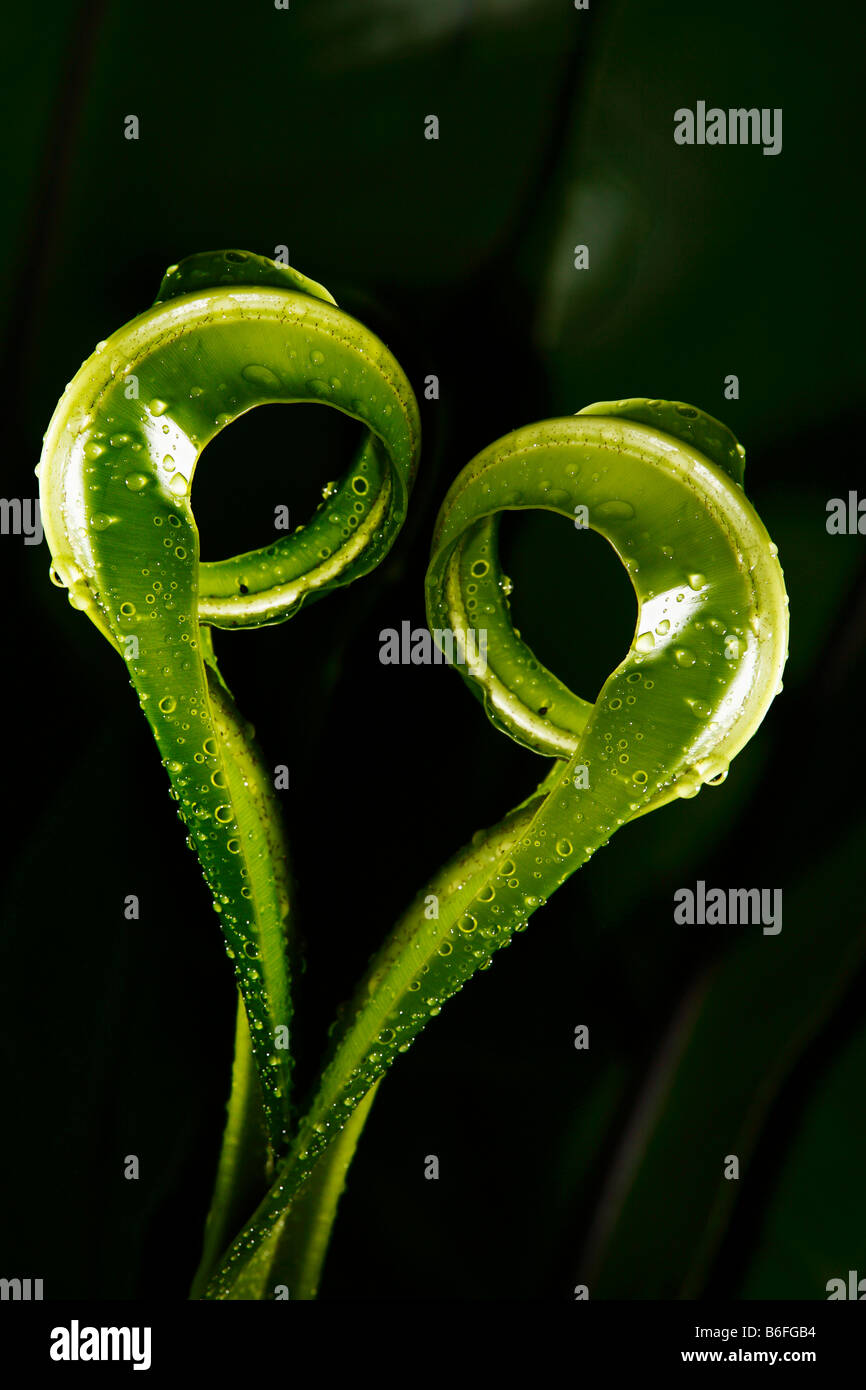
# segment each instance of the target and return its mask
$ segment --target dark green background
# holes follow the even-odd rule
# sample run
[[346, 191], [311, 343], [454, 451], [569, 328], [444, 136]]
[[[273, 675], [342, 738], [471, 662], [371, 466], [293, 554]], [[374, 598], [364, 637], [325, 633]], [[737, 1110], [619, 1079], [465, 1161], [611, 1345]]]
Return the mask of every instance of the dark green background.
[[[594, 0], [585, 14], [565, 0], [357, 0], [183, 4], [60, 4], [7, 14], [4, 130], [4, 496], [34, 496], [41, 438], [63, 386], [97, 342], [153, 302], [165, 266], [195, 251], [232, 246], [270, 255], [278, 244], [394, 349], [421, 397], [426, 374], [439, 375], [441, 399], [422, 403], [425, 452], [408, 524], [379, 571], [278, 629], [217, 635], [219, 659], [270, 760], [292, 769], [286, 807], [308, 963], [298, 991], [301, 1081], [312, 1077], [334, 1010], [407, 899], [448, 854], [529, 792], [545, 765], [495, 732], [453, 671], [380, 665], [379, 629], [423, 621], [423, 577], [434, 516], [450, 481], [478, 449], [519, 424], [627, 395], [684, 399], [724, 419], [747, 447], [747, 489], [779, 548], [791, 599], [792, 641], [784, 692], [724, 785], [630, 825], [532, 920], [529, 931], [456, 997], [383, 1083], [351, 1172], [322, 1289], [322, 1298], [566, 1299], [585, 1281], [593, 1297], [824, 1298], [827, 1279], [866, 1268], [866, 1072], [862, 705], [866, 603], [863, 538], [826, 535], [825, 502], [864, 484], [854, 393], [863, 375], [856, 208], [860, 78], [853, 8]], [[0, 1275], [44, 1278], [46, 1297], [184, 1297], [194, 1265], [218, 1146], [232, 1040], [233, 984], [208, 896], [175, 817], [156, 750], [116, 654], [48, 582], [48, 550], [3, 536], [4, 800], [0, 1033], [4, 1109]], [[625, 574], [603, 540], [539, 513], [502, 526], [516, 621], [544, 661], [582, 695], [593, 697], [630, 642], [635, 606]], [[207, 559], [262, 544], [281, 501], [302, 521], [349, 455], [352, 423], [313, 406], [266, 407], [243, 418], [207, 449], [192, 495]], [[710, 885], [783, 887], [784, 930], [675, 928], [671, 895], [700, 877]], [[697, 102], [784, 108], [783, 153], [674, 145], [673, 111]], [[741, 1156], [740, 1182], [721, 1179], [726, 1154]], [[573, 270], [574, 244], [590, 246], [590, 271]], [[127, 893], [141, 896], [141, 921], [123, 920]], [[589, 1053], [571, 1045], [578, 1023], [590, 1025]], [[440, 1156], [440, 1182], [422, 1178], [428, 1153]], [[140, 1181], [121, 1176], [128, 1153], [140, 1156]], [[740, 400], [723, 400], [726, 374], [739, 375]], [[140, 141], [123, 139], [128, 113], [140, 117]], [[428, 113], [442, 122], [438, 143], [422, 136]]]

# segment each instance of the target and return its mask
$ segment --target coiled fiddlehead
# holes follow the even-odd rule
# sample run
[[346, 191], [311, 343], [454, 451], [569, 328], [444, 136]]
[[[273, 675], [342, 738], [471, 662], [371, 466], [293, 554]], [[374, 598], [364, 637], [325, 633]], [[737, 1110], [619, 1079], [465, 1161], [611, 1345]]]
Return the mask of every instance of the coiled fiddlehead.
[[[100, 344], [67, 387], [46, 433], [40, 466], [42, 511], [56, 579], [122, 655], [159, 748], [178, 807], [212, 893], [243, 997], [271, 1145], [279, 1153], [289, 1134], [291, 995], [286, 937], [290, 908], [285, 856], [271, 782], [217, 667], [209, 629], [280, 623], [311, 601], [367, 572], [387, 553], [403, 521], [419, 453], [419, 420], [414, 394], [398, 364], [375, 335], [337, 308], [328, 291], [289, 268], [246, 252], [227, 251], [194, 256], [167, 271], [155, 305]], [[336, 407], [368, 428], [354, 464], [308, 525], [253, 552], [203, 564], [189, 494], [198, 460], [209, 440], [241, 414], [261, 403], [315, 401]]]
[[[215, 1298], [262, 1297], [275, 1270], [298, 1270], [300, 1263], [291, 1205], [317, 1181], [317, 1173], [363, 1111], [379, 1078], [452, 994], [518, 932], [555, 889], [628, 821], [725, 778], [730, 761], [757, 729], [779, 687], [787, 651], [787, 599], [775, 548], [742, 490], [744, 451], [725, 427], [688, 405], [632, 399], [589, 407], [576, 416], [521, 428], [483, 451], [459, 475], [439, 512], [427, 580], [428, 622], [443, 649], [456, 633], [486, 630], [487, 643], [463, 641], [467, 664], [459, 668], [497, 726], [554, 762], [536, 792], [489, 831], [481, 833], [422, 889], [378, 954], [336, 1029], [321, 1084], [267, 1198], [231, 1248], [208, 1293]], [[576, 697], [537, 661], [512, 627], [496, 549], [497, 522], [500, 511], [542, 507], [587, 524], [608, 538], [628, 570], [638, 601], [638, 620], [631, 650], [605, 683], [594, 705]], [[315, 1279], [300, 1278], [300, 1297], [315, 1296]]]

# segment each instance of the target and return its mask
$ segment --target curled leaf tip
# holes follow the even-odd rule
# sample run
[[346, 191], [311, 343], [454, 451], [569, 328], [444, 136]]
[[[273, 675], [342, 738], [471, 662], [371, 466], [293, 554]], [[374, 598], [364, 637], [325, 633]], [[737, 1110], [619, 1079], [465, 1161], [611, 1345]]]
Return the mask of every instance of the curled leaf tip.
[[[694, 407], [660, 400], [623, 400], [589, 406], [577, 415], [524, 427], [489, 446], [467, 465], [449, 491], [437, 523], [427, 583], [428, 620], [433, 629], [485, 627], [487, 660], [458, 667], [498, 727], [535, 751], [593, 766], [619, 823], [715, 779], [754, 733], [777, 691], [787, 652], [787, 600], [776, 550], [742, 488], [744, 452], [727, 427]], [[543, 507], [606, 536], [627, 569], [637, 599], [638, 617], [631, 649], [592, 704], [565, 688], [514, 631], [497, 548], [498, 516], [504, 511]]]
[[[420, 435], [416, 399], [399, 364], [376, 336], [336, 306], [328, 291], [289, 267], [243, 251], [194, 255], [167, 270], [156, 304], [99, 344], [64, 392], [46, 432], [40, 470], [41, 503], [54, 578], [120, 653], [155, 737], [179, 813], [207, 880], [244, 999], [272, 1143], [279, 1150], [288, 1134], [290, 984], [286, 940], [289, 906], [285, 854], [272, 785], [219, 672], [209, 630], [282, 622], [302, 606], [370, 571], [386, 555], [403, 522], [418, 459]], [[367, 426], [358, 453], [341, 482], [304, 529], [278, 532], [258, 550], [204, 564], [192, 504], [193, 479], [208, 442], [246, 410], [266, 402], [313, 401], [340, 409]]]
[[[538, 788], [491, 829], [479, 834], [421, 889], [377, 954], [331, 1035], [331, 1050], [317, 1090], [270, 1192], [211, 1280], [208, 1298], [243, 1298], [280, 1248], [287, 1214], [379, 1078], [463, 984], [524, 930], [532, 914], [620, 828], [638, 816], [724, 780], [730, 761], [754, 733], [778, 689], [787, 649], [787, 602], [775, 548], [741, 487], [743, 453], [725, 426], [683, 403], [633, 400], [595, 405], [575, 416], [544, 421], [515, 431], [480, 452], [455, 479], [438, 516], [426, 582], [428, 624], [442, 650], [463, 634], [459, 671], [496, 726], [527, 747], [554, 760]], [[542, 665], [513, 627], [497, 547], [497, 520], [503, 511], [543, 508], [605, 535], [625, 565], [638, 599], [638, 620], [629, 653], [607, 680], [595, 703], [579, 697]], [[604, 595], [573, 595], [574, 610]]]

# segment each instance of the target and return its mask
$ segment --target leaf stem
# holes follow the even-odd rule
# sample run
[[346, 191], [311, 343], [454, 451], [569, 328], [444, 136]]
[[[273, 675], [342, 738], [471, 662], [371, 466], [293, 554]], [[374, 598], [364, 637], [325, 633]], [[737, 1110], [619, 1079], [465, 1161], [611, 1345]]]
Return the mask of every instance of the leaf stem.
[[242, 997], [239, 992], [236, 1021], [234, 1057], [226, 1126], [224, 1131], [213, 1194], [205, 1225], [202, 1254], [189, 1297], [197, 1300], [203, 1293], [209, 1278], [232, 1236], [248, 1217], [260, 1198], [265, 1184], [267, 1153], [261, 1092], [253, 1059], [248, 1022]]
[[316, 1298], [338, 1203], [344, 1189], [347, 1174], [379, 1084], [377, 1080], [356, 1108], [347, 1124], [319, 1160], [308, 1181], [290, 1206], [272, 1267], [272, 1277], [286, 1284], [293, 1299], [310, 1301]]

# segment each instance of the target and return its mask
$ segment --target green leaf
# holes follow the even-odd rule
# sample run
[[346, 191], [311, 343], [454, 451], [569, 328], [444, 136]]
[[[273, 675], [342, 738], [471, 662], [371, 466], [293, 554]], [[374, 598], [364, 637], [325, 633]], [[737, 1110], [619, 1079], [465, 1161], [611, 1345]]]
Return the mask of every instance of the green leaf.
[[211, 1272], [234, 1232], [247, 1218], [260, 1199], [267, 1159], [265, 1126], [261, 1090], [256, 1077], [249, 1032], [243, 1000], [239, 997], [230, 1100], [212, 1200], [205, 1226], [203, 1249], [198, 1271], [193, 1282], [191, 1297], [197, 1297], [204, 1292]]
[[[175, 798], [214, 900], [245, 1004], [271, 1144], [278, 1153], [288, 1143], [291, 1053], [287, 1043], [291, 1012], [286, 926], [290, 911], [282, 834], [267, 772], [220, 676], [207, 626], [256, 626], [283, 621], [305, 604], [369, 571], [385, 556], [402, 524], [419, 454], [419, 423], [413, 392], [398, 364], [379, 340], [333, 304], [326, 291], [289, 269], [242, 251], [201, 255], [168, 271], [157, 304], [101, 343], [70, 383], [49, 424], [40, 466], [42, 513], [56, 579], [122, 655], [168, 772]], [[350, 414], [368, 427], [357, 460], [307, 526], [242, 556], [203, 565], [189, 492], [201, 452], [218, 431], [256, 404], [313, 400]]]
[[[465, 663], [458, 666], [496, 726], [536, 751], [556, 755], [552, 767], [534, 794], [455, 857], [419, 894], [375, 958], [337, 1026], [321, 1082], [270, 1193], [229, 1253], [208, 1291], [213, 1298], [245, 1297], [250, 1267], [260, 1272], [280, 1250], [280, 1230], [318, 1161], [373, 1085], [449, 998], [527, 923], [530, 914], [627, 821], [725, 776], [730, 760], [755, 732], [777, 691], [787, 649], [787, 601], [774, 545], [731, 474], [689, 443], [693, 421], [718, 442], [724, 428], [682, 405], [663, 409], [662, 422], [687, 421], [686, 440], [631, 418], [587, 414], [526, 427], [485, 449], [462, 472], [447, 495], [437, 523], [427, 581], [428, 620], [439, 647], [457, 646]], [[537, 660], [510, 625], [507, 595], [496, 552], [496, 514], [529, 506], [556, 511], [571, 520], [585, 507], [589, 524], [610, 540], [626, 567], [638, 598], [638, 621], [632, 648], [592, 705], [573, 696]], [[491, 639], [482, 654], [480, 629]]]

